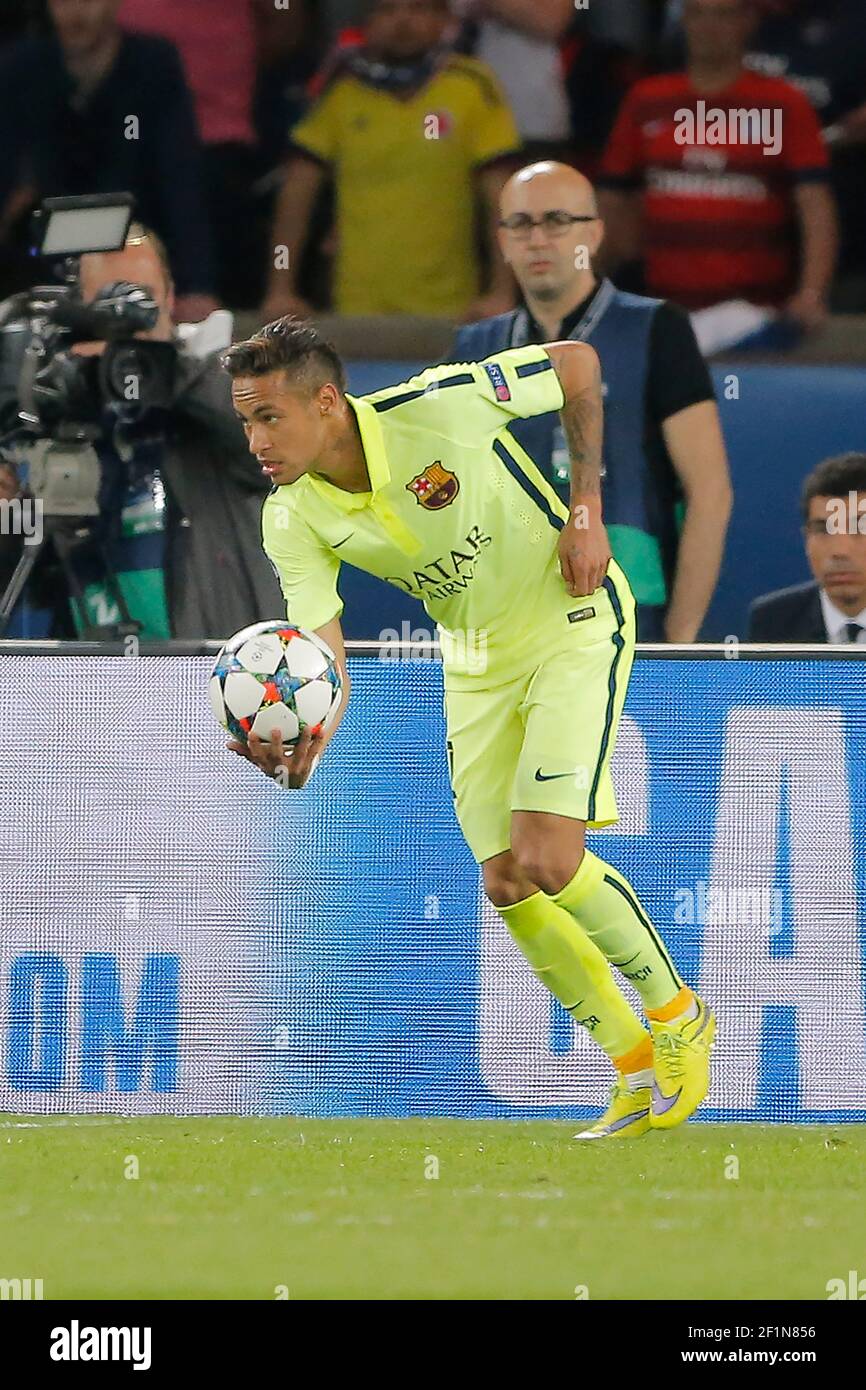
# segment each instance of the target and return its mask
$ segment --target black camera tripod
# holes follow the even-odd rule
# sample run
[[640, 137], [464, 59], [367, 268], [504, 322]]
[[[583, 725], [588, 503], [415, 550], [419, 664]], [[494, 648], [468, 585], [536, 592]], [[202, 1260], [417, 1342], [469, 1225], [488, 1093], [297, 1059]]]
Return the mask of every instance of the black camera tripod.
[[72, 562], [75, 552], [92, 543], [91, 527], [81, 524], [81, 517], [44, 517], [42, 538], [36, 544], [23, 546], [23, 551], [0, 602], [0, 639], [4, 635], [13, 611], [39, 559], [50, 547], [57, 559], [69, 585], [70, 596], [77, 606], [81, 627], [81, 640], [119, 641], [130, 635], [138, 635], [142, 625], [130, 616], [116, 572], [111, 564], [105, 545], [98, 541], [95, 548], [103, 563], [105, 581], [120, 613], [120, 621], [116, 623], [96, 624], [88, 622], [86, 600], [80, 578]]

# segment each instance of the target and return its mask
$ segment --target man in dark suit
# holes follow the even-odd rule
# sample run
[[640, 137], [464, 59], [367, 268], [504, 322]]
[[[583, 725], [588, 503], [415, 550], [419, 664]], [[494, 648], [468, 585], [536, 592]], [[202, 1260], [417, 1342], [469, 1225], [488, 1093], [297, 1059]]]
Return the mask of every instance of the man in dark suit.
[[822, 461], [805, 480], [802, 492], [803, 534], [813, 580], [756, 598], [750, 608], [748, 640], [752, 642], [822, 642], [866, 645], [866, 453], [850, 453]]

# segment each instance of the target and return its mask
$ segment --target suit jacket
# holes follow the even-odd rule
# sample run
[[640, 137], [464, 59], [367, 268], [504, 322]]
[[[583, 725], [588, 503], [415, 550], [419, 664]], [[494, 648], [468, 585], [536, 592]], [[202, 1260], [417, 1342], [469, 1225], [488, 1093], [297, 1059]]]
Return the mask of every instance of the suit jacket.
[[823, 643], [828, 641], [821, 607], [818, 582], [810, 581], [761, 596], [750, 605], [748, 641], [770, 643], [776, 642]]

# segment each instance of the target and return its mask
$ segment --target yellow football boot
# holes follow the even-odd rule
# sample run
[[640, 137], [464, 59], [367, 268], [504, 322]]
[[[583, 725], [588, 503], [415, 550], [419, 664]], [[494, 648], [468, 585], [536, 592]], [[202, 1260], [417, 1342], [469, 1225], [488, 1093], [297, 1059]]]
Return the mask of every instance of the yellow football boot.
[[629, 1089], [624, 1079], [619, 1077], [612, 1088], [610, 1103], [605, 1113], [588, 1128], [577, 1133], [572, 1137], [581, 1140], [634, 1138], [644, 1134], [650, 1129], [651, 1091], [649, 1087], [641, 1087], [633, 1091]]
[[653, 1064], [655, 1079], [652, 1087], [651, 1114], [651, 1127], [662, 1129], [673, 1128], [688, 1119], [707, 1095], [710, 1082], [710, 1051], [715, 1033], [715, 1017], [708, 1005], [696, 997], [698, 1012], [694, 1018], [668, 1022], [650, 1021], [654, 1055]]

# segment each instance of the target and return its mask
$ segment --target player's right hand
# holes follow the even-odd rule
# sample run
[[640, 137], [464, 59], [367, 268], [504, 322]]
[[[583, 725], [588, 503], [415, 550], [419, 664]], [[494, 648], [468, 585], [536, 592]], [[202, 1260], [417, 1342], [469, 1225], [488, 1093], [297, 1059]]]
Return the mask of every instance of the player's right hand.
[[270, 742], [266, 742], [253, 732], [249, 735], [247, 745], [235, 740], [230, 741], [227, 747], [256, 765], [270, 778], [291, 789], [301, 789], [311, 775], [318, 760], [324, 739], [322, 734], [313, 735], [308, 726], [302, 732], [296, 744], [290, 748], [285, 748], [279, 730], [272, 730]]

